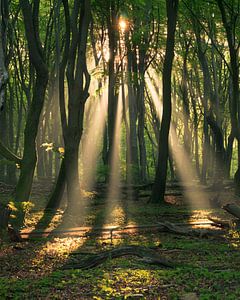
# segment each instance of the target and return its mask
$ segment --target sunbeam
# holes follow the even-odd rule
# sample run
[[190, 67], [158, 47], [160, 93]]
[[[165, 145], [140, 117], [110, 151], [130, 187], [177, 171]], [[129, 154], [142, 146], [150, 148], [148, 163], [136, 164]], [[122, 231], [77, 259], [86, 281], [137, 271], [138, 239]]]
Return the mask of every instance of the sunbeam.
[[90, 104], [94, 105], [94, 109], [91, 120], [82, 140], [82, 153], [81, 157], [82, 165], [82, 172], [83, 188], [89, 192], [93, 187], [95, 182], [95, 178], [97, 166], [98, 157], [100, 153], [101, 142], [103, 137], [103, 134], [107, 112], [107, 96], [108, 92], [107, 87], [107, 83], [105, 83], [102, 94], [96, 106], [96, 100]]
[[107, 222], [111, 223], [114, 219], [114, 214], [113, 214], [115, 207], [119, 204], [120, 188], [120, 180], [121, 182], [120, 173], [120, 155], [121, 137], [121, 133], [122, 113], [123, 109], [122, 102], [122, 92], [120, 89], [118, 100], [117, 110], [115, 123], [113, 147], [112, 150], [110, 162], [110, 169], [109, 182], [107, 198], [106, 218]]
[[[197, 179], [197, 175], [192, 165], [191, 160], [183, 146], [180, 143], [176, 133], [176, 129], [171, 121], [170, 129], [169, 146], [175, 162], [176, 164], [176, 170], [179, 177], [184, 186], [184, 195], [192, 209], [200, 208], [207, 208], [209, 205], [207, 196], [204, 192], [200, 186], [196, 186], [196, 182], [193, 181]], [[150, 76], [146, 76], [146, 82], [159, 119], [161, 121], [162, 111], [162, 103], [159, 98], [161, 97], [157, 92], [155, 87], [160, 81], [155, 82], [156, 75], [154, 70], [153, 72], [150, 72]], [[173, 117], [179, 118], [181, 116], [177, 115]], [[192, 188], [194, 184], [194, 192]], [[151, 76], [153, 73], [155, 75]]]

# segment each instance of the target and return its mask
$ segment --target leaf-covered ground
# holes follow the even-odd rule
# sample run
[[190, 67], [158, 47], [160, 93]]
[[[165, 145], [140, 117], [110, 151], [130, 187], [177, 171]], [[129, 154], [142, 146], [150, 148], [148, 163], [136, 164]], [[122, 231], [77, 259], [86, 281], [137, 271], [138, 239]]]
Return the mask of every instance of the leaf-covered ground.
[[[72, 236], [59, 236], [29, 240], [20, 244], [10, 244], [2, 243], [0, 247], [0, 299], [182, 299], [191, 293], [201, 299], [240, 299], [240, 261], [239, 236], [237, 232], [233, 230], [226, 235], [225, 239], [203, 239], [157, 232], [134, 232], [112, 240], [104, 238], [101, 233], [84, 239]], [[209, 213], [220, 214], [221, 210], [199, 210], [191, 211], [182, 205], [160, 206], [155, 206], [142, 201], [116, 204], [111, 207], [111, 211], [106, 210], [104, 201], [97, 200], [88, 205], [85, 215], [71, 222], [72, 227], [86, 225], [94, 228], [108, 225], [149, 224], [166, 221], [178, 223], [203, 222]], [[90, 270], [62, 270], [63, 265], [77, 262], [87, 255], [122, 245], [134, 245], [155, 246], [159, 254], [167, 258], [175, 264], [175, 268], [167, 269], [157, 266], [149, 266], [140, 259], [135, 257], [126, 257], [109, 260], [100, 266]], [[60, 210], [56, 216], [45, 215], [40, 224], [39, 228], [43, 228], [44, 223], [46, 228], [66, 227]], [[41, 210], [34, 210], [28, 217], [26, 224], [31, 228], [43, 217]]]

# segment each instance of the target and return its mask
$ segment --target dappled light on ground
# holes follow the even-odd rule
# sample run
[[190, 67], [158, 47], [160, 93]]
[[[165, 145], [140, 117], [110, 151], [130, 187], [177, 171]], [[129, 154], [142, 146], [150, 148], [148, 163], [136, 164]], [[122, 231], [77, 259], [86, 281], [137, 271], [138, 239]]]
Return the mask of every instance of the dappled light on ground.
[[[203, 209], [191, 210], [182, 200], [182, 196], [170, 196], [173, 203], [163, 206], [146, 204], [146, 200], [130, 201], [125, 205], [125, 199], [119, 199], [112, 207], [110, 219], [106, 210], [106, 199], [94, 199], [94, 195], [86, 193], [84, 201], [87, 213], [84, 218], [75, 223], [78, 228], [71, 228], [72, 232], [61, 232], [56, 236], [51, 236], [41, 241], [38, 236], [36, 245], [31, 241], [22, 244], [23, 250], [12, 249], [4, 252], [0, 259], [0, 267], [11, 274], [10, 280], [11, 284], [3, 283], [9, 294], [16, 285], [16, 281], [23, 277], [25, 282], [21, 288], [23, 295], [30, 294], [33, 299], [40, 295], [44, 298], [57, 297], [61, 298], [63, 294], [66, 299], [87, 298], [114, 299], [118, 297], [136, 297], [154, 299], [160, 295], [164, 297], [175, 296], [185, 293], [189, 288], [189, 281], [193, 282], [192, 291], [202, 288], [202, 293], [208, 295], [209, 291], [214, 292], [212, 277], [214, 273], [214, 283], [224, 285], [224, 289], [228, 290], [228, 282], [223, 281], [222, 269], [233, 269], [236, 277], [232, 277], [232, 272], [224, 271], [227, 277], [235, 284], [240, 279], [236, 262], [239, 258], [239, 243], [235, 231], [226, 239], [203, 238], [179, 235], [167, 232], [159, 232], [156, 228], [151, 226], [163, 222], [169, 222], [187, 228], [212, 230], [212, 226], [207, 218], [211, 213], [215, 214], [218, 210], [207, 210]], [[120, 247], [125, 245], [139, 245], [153, 249], [160, 255], [177, 264], [179, 266], [171, 270], [156, 266], [147, 265], [143, 260], [133, 256], [128, 256], [115, 259], [110, 258], [101, 266], [88, 270], [64, 270], [65, 265], [75, 265], [93, 254]], [[53, 222], [51, 226], [57, 227], [57, 222]], [[140, 228], [143, 224], [149, 225], [145, 228]], [[56, 218], [60, 220], [60, 210]], [[28, 215], [30, 219], [35, 217]]]
[[212, 222], [207, 218], [211, 216], [212, 211], [208, 209], [208, 210], [201, 209], [199, 210], [192, 210], [192, 212], [191, 217], [190, 217], [188, 222], [192, 225], [193, 228], [200, 228], [198, 227], [212, 229], [213, 227], [213, 222]]
[[83, 245], [84, 241], [84, 240], [80, 238], [68, 237], [56, 237], [49, 241], [48, 241], [35, 252], [35, 257], [31, 260], [30, 261], [30, 265], [36, 269], [40, 268], [41, 269], [48, 261], [48, 272], [53, 271], [54, 268], [56, 268], [56, 263], [59, 264], [57, 265], [62, 264], [67, 260], [70, 253], [76, 250], [81, 246]]
[[23, 233], [25, 229], [27, 231], [31, 230], [34, 230], [37, 223], [38, 224], [37, 227], [42, 228], [48, 222], [47, 228], [49, 229], [47, 230], [52, 230], [56, 228], [61, 223], [64, 211], [62, 209], [58, 209], [53, 213], [49, 211], [50, 212], [45, 212], [42, 210], [35, 211], [35, 209], [26, 216], [25, 227], [26, 227], [23, 231]]
[[[84, 219], [86, 223], [81, 225], [88, 226], [87, 235], [83, 233], [83, 237], [71, 236], [70, 232], [65, 236], [52, 237], [25, 242], [15, 248], [13, 246], [0, 250], [0, 279], [3, 272], [8, 272], [10, 281], [2, 283], [10, 296], [17, 287], [16, 280], [24, 279], [21, 288], [21, 300], [27, 295], [33, 299], [37, 296], [45, 298], [57, 297], [61, 298], [63, 294], [66, 299], [76, 299], [76, 296], [92, 300], [94, 296], [102, 299], [132, 296], [150, 299], [155, 299], [160, 295], [168, 297], [176, 296], [188, 290], [202, 289], [204, 295], [214, 291], [213, 284], [221, 284], [225, 291], [229, 291], [229, 280], [235, 286], [240, 279], [239, 266], [239, 253], [237, 246], [236, 233], [232, 233], [232, 239], [228, 241], [224, 239], [211, 239], [182, 236], [177, 234], [160, 232], [151, 228], [147, 230], [139, 230], [140, 224], [156, 224], [160, 222], [170, 222], [195, 227], [194, 223], [201, 223], [204, 228], [210, 210], [190, 210], [182, 204], [177, 206], [171, 205], [167, 207], [147, 204], [143, 201], [130, 201], [128, 207], [128, 226], [132, 225], [132, 229], [124, 231], [124, 207], [116, 205], [113, 211], [115, 222], [107, 223], [105, 219], [105, 204], [92, 206], [91, 212], [92, 216]], [[167, 269], [157, 266], [147, 265], [143, 260], [133, 256], [128, 256], [109, 260], [99, 267], [87, 270], [63, 270], [64, 266], [71, 264], [75, 265], [90, 255], [125, 245], [139, 245], [154, 249], [160, 255], [177, 264], [177, 268]], [[220, 299], [224, 299], [225, 295], [221, 294]], [[191, 280], [192, 288], [188, 287]], [[112, 232], [107, 229], [115, 228]], [[214, 209], [211, 213], [217, 213]], [[224, 270], [224, 274], [219, 270]], [[0, 289], [0, 299], [2, 294]]]

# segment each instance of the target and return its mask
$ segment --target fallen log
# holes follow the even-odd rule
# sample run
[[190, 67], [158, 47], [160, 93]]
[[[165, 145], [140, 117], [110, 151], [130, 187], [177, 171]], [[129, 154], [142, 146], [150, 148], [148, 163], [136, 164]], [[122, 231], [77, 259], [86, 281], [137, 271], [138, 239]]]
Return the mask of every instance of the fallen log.
[[151, 249], [142, 246], [138, 246], [132, 245], [134, 246], [127, 246], [113, 249], [109, 250], [99, 253], [93, 254], [85, 259], [82, 260], [78, 263], [68, 264], [62, 267], [63, 270], [70, 269], [90, 269], [96, 267], [109, 259], [119, 258], [125, 256], [136, 256], [142, 258], [142, 261], [148, 264], [161, 266], [169, 268], [173, 268], [175, 266], [166, 259], [162, 257], [155, 251]]
[[238, 204], [233, 203], [229, 203], [225, 205], [224, 204], [223, 209], [226, 211], [237, 218], [240, 219], [240, 206], [236, 205]]

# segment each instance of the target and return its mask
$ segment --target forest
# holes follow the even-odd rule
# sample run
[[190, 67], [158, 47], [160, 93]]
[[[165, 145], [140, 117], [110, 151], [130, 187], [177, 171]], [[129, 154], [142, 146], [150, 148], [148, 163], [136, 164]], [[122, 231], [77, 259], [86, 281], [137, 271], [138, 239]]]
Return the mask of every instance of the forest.
[[0, 299], [180, 299], [184, 300], [209, 299], [240, 299], [240, 47], [240, 0], [26, 0], [0, 0]]

